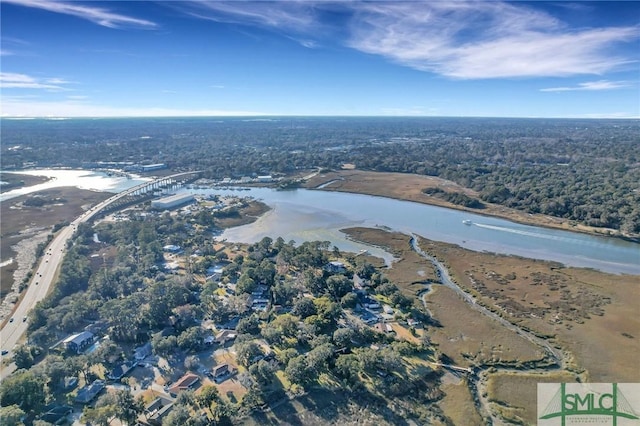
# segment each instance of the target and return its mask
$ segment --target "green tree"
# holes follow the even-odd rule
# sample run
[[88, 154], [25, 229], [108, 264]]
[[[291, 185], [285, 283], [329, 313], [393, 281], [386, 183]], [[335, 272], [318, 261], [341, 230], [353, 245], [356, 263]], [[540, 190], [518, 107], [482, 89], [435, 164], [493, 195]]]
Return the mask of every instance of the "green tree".
[[256, 343], [252, 341], [236, 344], [236, 355], [237, 359], [243, 366], [248, 367], [256, 357], [262, 356], [263, 352], [260, 346]]
[[306, 360], [305, 356], [300, 355], [290, 360], [285, 369], [285, 374], [287, 378], [291, 383], [303, 386], [309, 383], [313, 378], [312, 371], [309, 367]]
[[335, 344], [338, 348], [349, 348], [353, 346], [352, 340], [357, 336], [353, 329], [349, 328], [339, 328], [334, 331], [333, 336], [333, 340]]
[[356, 268], [356, 273], [360, 278], [364, 279], [369, 280], [376, 271], [375, 267], [371, 264], [367, 262], [364, 262]]
[[22, 420], [27, 414], [16, 404], [12, 404], [12, 405], [0, 407], [0, 422], [5, 425], [25, 426]]
[[0, 406], [4, 406], [17, 405], [26, 412], [33, 410], [36, 411], [44, 404], [46, 396], [44, 378], [31, 371], [19, 370], [5, 379], [0, 384]]
[[334, 301], [338, 301], [344, 296], [348, 293], [353, 290], [353, 284], [350, 279], [343, 275], [333, 275], [326, 279], [326, 287], [329, 294]]
[[177, 343], [180, 348], [186, 351], [190, 351], [194, 352], [199, 350], [203, 346], [204, 338], [202, 330], [199, 326], [195, 326], [189, 328], [180, 334], [177, 339]]
[[236, 287], [237, 294], [246, 293], [250, 293], [254, 291], [257, 285], [254, 279], [246, 273], [243, 273], [238, 280]]
[[212, 404], [220, 400], [220, 395], [217, 387], [210, 385], [204, 385], [196, 397], [198, 404], [203, 407], [210, 409]]
[[259, 320], [258, 315], [253, 314], [248, 317], [242, 318], [238, 323], [236, 330], [238, 333], [242, 333], [247, 334], [256, 335], [260, 333]]
[[263, 360], [261, 360], [256, 363], [249, 366], [249, 372], [254, 379], [259, 385], [263, 387], [269, 385], [273, 381], [274, 375], [274, 370], [270, 363]]
[[360, 371], [361, 371], [360, 362], [357, 356], [353, 354], [346, 354], [338, 357], [335, 364], [335, 372], [340, 376], [345, 379], [349, 382], [353, 383], [358, 380], [358, 376]]
[[352, 309], [355, 308], [358, 302], [358, 296], [353, 292], [349, 292], [343, 296], [340, 301], [340, 303], [344, 308], [348, 308]]
[[318, 346], [313, 349], [307, 353], [306, 359], [307, 367], [317, 375], [318, 374], [327, 370], [329, 361], [333, 356], [335, 347], [330, 343], [326, 343]]
[[184, 361], [184, 365], [187, 370], [190, 371], [197, 371], [198, 368], [200, 364], [198, 357], [194, 355], [190, 355], [192, 356], [187, 356]]
[[116, 407], [113, 405], [106, 405], [98, 407], [97, 404], [95, 408], [88, 407], [88, 406], [83, 409], [83, 413], [81, 417], [81, 421], [94, 425], [105, 426], [109, 426], [111, 421], [115, 415], [116, 411]]
[[178, 344], [176, 336], [169, 336], [165, 338], [159, 333], [153, 337], [152, 342], [152, 348], [154, 353], [160, 356], [169, 358], [173, 356], [178, 348]]
[[316, 307], [312, 299], [307, 297], [298, 298], [294, 304], [292, 312], [296, 315], [303, 319], [311, 315], [315, 315], [317, 312]]
[[133, 395], [128, 390], [117, 390], [115, 393], [115, 401], [117, 409], [116, 408], [115, 416], [123, 422], [121, 423], [130, 425], [135, 424], [139, 415], [143, 412], [144, 406], [144, 401], [140, 398], [134, 399]]
[[19, 345], [14, 351], [14, 356], [13, 360], [17, 368], [22, 369], [27, 369], [31, 367], [34, 363], [34, 351], [32, 347], [25, 345]]

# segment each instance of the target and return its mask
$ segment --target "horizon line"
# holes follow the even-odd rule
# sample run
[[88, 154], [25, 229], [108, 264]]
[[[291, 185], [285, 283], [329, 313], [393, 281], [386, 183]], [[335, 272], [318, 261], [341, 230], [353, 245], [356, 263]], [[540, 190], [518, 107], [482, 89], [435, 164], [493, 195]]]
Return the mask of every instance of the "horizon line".
[[640, 116], [609, 116], [605, 115], [601, 116], [496, 116], [489, 115], [485, 116], [479, 115], [396, 115], [374, 114], [350, 114], [346, 115], [336, 114], [266, 114], [244, 115], [199, 115], [108, 115], [102, 116], [98, 115], [94, 116], [27, 116], [13, 115], [0, 116], [0, 119], [13, 120], [37, 120], [35, 119], [58, 121], [82, 119], [151, 119], [164, 118], [168, 119], [175, 118], [222, 118], [245, 119], [292, 118], [423, 118], [474, 118], [497, 119], [568, 119], [591, 120], [640, 120]]

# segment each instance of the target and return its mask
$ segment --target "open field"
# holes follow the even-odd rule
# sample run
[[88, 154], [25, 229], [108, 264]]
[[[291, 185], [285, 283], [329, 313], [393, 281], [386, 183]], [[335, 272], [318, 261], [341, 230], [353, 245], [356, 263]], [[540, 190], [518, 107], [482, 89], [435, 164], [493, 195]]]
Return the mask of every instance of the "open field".
[[[0, 203], [0, 216], [2, 220], [0, 226], [1, 241], [0, 246], [1, 261], [5, 262], [16, 257], [17, 253], [12, 249], [19, 242], [31, 238], [34, 234], [48, 230], [57, 224], [72, 220], [84, 212], [88, 207], [108, 198], [111, 194], [91, 191], [68, 187], [62, 187], [39, 192], [14, 198]], [[13, 283], [13, 275], [18, 266], [16, 261], [1, 268], [1, 292], [2, 298], [10, 290]], [[41, 206], [28, 206], [23, 203], [38, 196], [51, 200], [60, 199], [56, 202], [45, 204]]]
[[428, 333], [433, 343], [437, 344], [440, 351], [450, 357], [454, 364], [466, 367], [476, 364], [483, 364], [506, 363], [515, 364], [544, 359], [544, 353], [540, 348], [500, 324], [496, 321], [469, 307], [455, 292], [448, 288], [436, 285], [426, 298], [426, 306], [442, 327], [430, 329]]
[[522, 421], [526, 424], [536, 424], [537, 408], [537, 383], [575, 382], [575, 376], [565, 372], [558, 372], [538, 374], [526, 374], [504, 373], [498, 373], [490, 374], [487, 380], [487, 389], [494, 407], [493, 408], [501, 413], [503, 418], [512, 420], [513, 422]]
[[469, 208], [448, 202], [439, 198], [425, 194], [423, 190], [427, 188], [437, 188], [449, 193], [461, 193], [473, 199], [479, 200], [478, 194], [474, 191], [447, 180], [431, 176], [397, 173], [377, 172], [354, 170], [342, 170], [317, 174], [306, 182], [305, 187], [325, 190], [356, 193], [380, 196], [440, 206], [490, 216], [498, 217], [525, 224], [602, 235], [616, 235], [617, 231], [604, 228], [598, 228], [572, 223], [565, 219], [538, 214], [532, 214], [491, 203], [483, 202], [485, 207], [481, 209]]
[[438, 404], [447, 418], [451, 420], [454, 425], [458, 425], [479, 426], [484, 424], [476, 409], [471, 395], [466, 380], [462, 379], [457, 383], [445, 383], [440, 387], [445, 394], [445, 396]]
[[509, 321], [531, 330], [540, 336], [548, 336], [552, 342], [570, 353], [576, 371], [584, 369], [588, 380], [594, 382], [640, 382], [640, 370], [637, 366], [636, 356], [640, 351], [640, 319], [637, 314], [640, 295], [638, 276], [608, 274], [588, 269], [565, 268], [553, 263], [522, 258], [469, 251], [454, 245], [421, 239], [421, 247], [446, 263], [453, 277], [462, 288], [478, 297], [478, 301], [501, 315]]

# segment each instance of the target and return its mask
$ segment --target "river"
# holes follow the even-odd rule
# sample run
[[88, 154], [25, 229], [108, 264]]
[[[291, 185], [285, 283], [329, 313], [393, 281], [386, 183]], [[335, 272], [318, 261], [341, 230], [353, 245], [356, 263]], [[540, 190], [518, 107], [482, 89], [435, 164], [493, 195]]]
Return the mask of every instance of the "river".
[[8, 200], [23, 195], [39, 191], [60, 187], [74, 187], [96, 191], [117, 193], [149, 180], [149, 178], [144, 178], [134, 175], [132, 179], [120, 176], [109, 176], [105, 173], [88, 170], [56, 169], [35, 169], [37, 170], [7, 171], [5, 173], [11, 173], [35, 176], [44, 176], [50, 178], [48, 181], [40, 184], [19, 188], [0, 194], [0, 201]]
[[[237, 191], [213, 189], [184, 189], [180, 191], [204, 195], [212, 194], [250, 196], [267, 203], [272, 209], [252, 224], [226, 230], [221, 237], [231, 241], [253, 243], [266, 236], [299, 242], [314, 240], [327, 240], [341, 249], [356, 252], [366, 247], [348, 240], [339, 229], [356, 226], [383, 226], [408, 234], [414, 233], [433, 240], [457, 244], [469, 249], [559, 262], [569, 266], [588, 267], [612, 273], [640, 274], [640, 245], [624, 240], [518, 224], [510, 221], [424, 204], [366, 195], [303, 189], [280, 191], [267, 188], [253, 188], [248, 191]], [[145, 178], [128, 179], [91, 171], [45, 169], [25, 171], [20, 173], [53, 177], [49, 182], [3, 193], [0, 201], [39, 190], [62, 186], [74, 186], [79, 188], [110, 192], [119, 192], [149, 179]], [[380, 250], [368, 248], [371, 253], [390, 261], [390, 255]]]
[[[235, 194], [252, 196], [268, 204], [273, 209], [251, 224], [226, 230], [221, 236], [229, 241], [256, 242], [266, 236], [274, 238], [281, 236], [287, 241], [328, 240], [339, 247], [349, 242], [339, 229], [355, 226], [384, 226], [408, 234], [414, 233], [433, 240], [453, 243], [472, 250], [498, 253], [559, 262], [568, 266], [587, 267], [613, 273], [640, 274], [640, 245], [623, 240], [519, 224], [507, 220], [482, 216], [460, 211], [418, 203], [365, 195], [302, 189], [287, 191], [280, 191], [264, 188], [257, 188]], [[224, 193], [216, 190], [188, 190], [193, 193]], [[464, 225], [463, 220], [472, 222]]]

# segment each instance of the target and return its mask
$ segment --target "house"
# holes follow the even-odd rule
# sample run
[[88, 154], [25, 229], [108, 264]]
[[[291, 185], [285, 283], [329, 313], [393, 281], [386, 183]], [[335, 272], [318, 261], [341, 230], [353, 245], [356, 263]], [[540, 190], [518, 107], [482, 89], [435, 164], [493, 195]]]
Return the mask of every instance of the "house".
[[230, 320], [225, 323], [220, 325], [216, 324], [216, 328], [223, 330], [235, 330], [239, 322], [240, 318], [241, 317], [237, 316], [230, 319]]
[[394, 331], [390, 324], [384, 323], [377, 323], [374, 328], [378, 331], [382, 333], [389, 333], [394, 332]]
[[95, 380], [94, 382], [80, 389], [75, 397], [75, 401], [82, 404], [87, 404], [93, 400], [105, 387], [105, 382], [101, 380]]
[[223, 330], [216, 334], [215, 339], [216, 342], [221, 345], [224, 345], [226, 342], [235, 340], [236, 336], [237, 338], [237, 333], [233, 330]]
[[78, 378], [74, 376], [66, 376], [62, 381], [62, 383], [63, 389], [68, 391], [74, 389], [78, 384]]
[[346, 272], [346, 268], [344, 264], [341, 262], [336, 261], [332, 261], [325, 265], [325, 270], [331, 273], [342, 273]]
[[195, 388], [198, 383], [200, 379], [199, 377], [193, 374], [188, 373], [179, 379], [175, 384], [168, 388], [169, 394], [175, 397], [179, 393], [186, 390], [190, 390]]
[[134, 353], [134, 359], [137, 361], [142, 361], [148, 356], [152, 354], [152, 349], [151, 342], [147, 342], [147, 343], [139, 347], [135, 348]]
[[212, 370], [211, 375], [216, 383], [221, 383], [233, 374], [234, 370], [227, 364], [216, 365]]
[[407, 321], [408, 326], [413, 327], [417, 327], [421, 326], [421, 322], [415, 319], [411, 318], [410, 317]]
[[181, 247], [177, 245], [170, 244], [168, 245], [163, 246], [163, 251], [171, 253], [177, 253], [181, 251]]
[[393, 310], [390, 306], [385, 304], [384, 306], [383, 304], [383, 309], [384, 313], [389, 315], [393, 315], [394, 311]]
[[224, 272], [224, 266], [216, 265], [207, 269], [207, 275], [206, 279], [215, 282], [217, 282], [221, 280], [223, 272]]
[[107, 374], [107, 378], [111, 380], [119, 380], [131, 371], [138, 363], [130, 361], [125, 361], [125, 362], [117, 366]]
[[370, 325], [376, 323], [380, 318], [379, 316], [367, 311], [363, 311], [360, 317], [365, 323]]
[[67, 351], [79, 354], [81, 353], [94, 343], [95, 338], [94, 334], [88, 331], [84, 331], [70, 336], [63, 340], [63, 342]]
[[55, 425], [59, 425], [64, 424], [68, 422], [67, 416], [73, 412], [73, 407], [66, 405], [60, 405], [55, 403], [47, 405], [43, 408], [42, 413], [39, 418], [41, 420]]
[[166, 398], [158, 397], [148, 405], [145, 408], [142, 415], [139, 417], [138, 422], [146, 426], [161, 426], [163, 418], [172, 410], [173, 406], [173, 402]]

